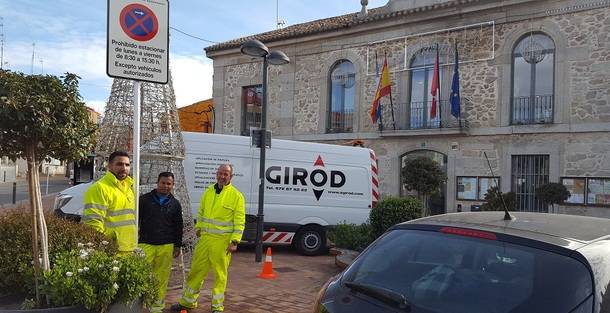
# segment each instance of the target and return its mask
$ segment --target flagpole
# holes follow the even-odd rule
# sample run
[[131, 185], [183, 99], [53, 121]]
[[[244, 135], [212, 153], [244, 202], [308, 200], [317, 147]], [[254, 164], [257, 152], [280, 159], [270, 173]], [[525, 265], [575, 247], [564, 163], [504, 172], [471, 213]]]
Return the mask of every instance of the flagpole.
[[455, 47], [454, 64], [454, 72], [452, 80], [451, 93], [450, 100], [451, 110], [451, 114], [455, 116], [458, 120], [458, 124], [460, 128], [462, 127], [461, 118], [461, 101], [459, 89], [459, 71], [458, 48], [457, 39], [454, 43]]
[[382, 132], [383, 130], [383, 106], [381, 100], [379, 102], [379, 108], [380, 112], [379, 119], [379, 131]]
[[[378, 125], [378, 129], [381, 133], [383, 131], [382, 112], [382, 104], [380, 99], [379, 102], [378, 110], [380, 110], [379, 121]], [[377, 51], [375, 51], [376, 70], [377, 82], [378, 86], [379, 86], [381, 78], [379, 71], [379, 66], [378, 62]]]
[[439, 45], [437, 42], [436, 53], [436, 58], [438, 66], [438, 72], [434, 74], [437, 76], [438, 87], [437, 92], [438, 118], [439, 116], [439, 129], [442, 128], [442, 113], [441, 96], [440, 98], [441, 92], [441, 87], [442, 85], [440, 81], [440, 72], [439, 51]]

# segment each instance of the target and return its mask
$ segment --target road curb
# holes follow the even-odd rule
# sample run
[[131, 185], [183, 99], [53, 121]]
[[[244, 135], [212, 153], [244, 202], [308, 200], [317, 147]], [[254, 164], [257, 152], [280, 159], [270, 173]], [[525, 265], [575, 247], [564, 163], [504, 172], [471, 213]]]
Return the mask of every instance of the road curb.
[[335, 248], [330, 249], [330, 255], [335, 255], [335, 265], [342, 269], [342, 270], [348, 267], [359, 254], [359, 252], [347, 249]]

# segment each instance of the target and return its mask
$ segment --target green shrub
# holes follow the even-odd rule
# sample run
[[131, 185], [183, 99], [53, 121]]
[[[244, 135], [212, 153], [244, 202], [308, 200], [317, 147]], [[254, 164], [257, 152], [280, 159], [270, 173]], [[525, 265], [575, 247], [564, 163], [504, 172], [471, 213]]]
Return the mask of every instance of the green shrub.
[[553, 211], [553, 213], [555, 210], [553, 205], [561, 203], [567, 200], [571, 195], [569, 191], [563, 184], [559, 183], [550, 182], [539, 187], [536, 191], [537, 195], [547, 204], [551, 204]]
[[514, 192], [502, 193], [500, 198], [500, 192], [498, 186], [490, 187], [485, 196], [485, 203], [481, 207], [481, 211], [504, 211], [504, 206], [501, 199], [503, 199], [506, 206], [509, 211], [514, 211], [516, 207], [516, 195]]
[[156, 298], [156, 284], [150, 267], [143, 255], [133, 254], [118, 256], [112, 256], [103, 251], [95, 250], [101, 246], [90, 245], [92, 246], [61, 252], [56, 259], [53, 268], [48, 272], [44, 273], [43, 293], [47, 295], [49, 302], [53, 306], [81, 305], [88, 309], [98, 312], [105, 312], [109, 305], [113, 303], [128, 303], [132, 301], [141, 299], [144, 305], [150, 306]]
[[[16, 210], [0, 213], [0, 294], [32, 294], [34, 289], [31, 224], [31, 214]], [[62, 252], [77, 248], [79, 242], [81, 243], [109, 241], [102, 249], [109, 254], [113, 255], [116, 251], [116, 245], [113, 241], [109, 240], [102, 234], [85, 225], [58, 218], [48, 214], [45, 218], [47, 224], [49, 243], [49, 258], [52, 264], [55, 258]]]
[[415, 197], [410, 196], [405, 198], [389, 197], [379, 202], [376, 207], [371, 210], [370, 214], [371, 232], [375, 239], [386, 231], [390, 227], [396, 224], [421, 217], [422, 205], [421, 201]]
[[353, 224], [341, 223], [334, 230], [330, 232], [329, 237], [334, 243], [336, 247], [350, 250], [361, 251], [369, 245], [374, 239], [371, 232], [371, 225], [364, 223], [360, 225]]

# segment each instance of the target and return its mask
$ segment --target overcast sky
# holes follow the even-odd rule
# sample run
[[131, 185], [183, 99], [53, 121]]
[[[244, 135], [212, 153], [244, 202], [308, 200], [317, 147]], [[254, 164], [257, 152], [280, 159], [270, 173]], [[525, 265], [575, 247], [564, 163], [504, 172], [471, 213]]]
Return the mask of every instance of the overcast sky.
[[[75, 73], [82, 77], [80, 91], [87, 104], [101, 113], [108, 98], [112, 81], [106, 74], [106, 22], [107, 0], [0, 0], [0, 16], [4, 25], [4, 68], [27, 73], [60, 75], [65, 72]], [[323, 18], [360, 11], [360, 0], [237, 0], [223, 1], [201, 0], [172, 0], [170, 4], [170, 26], [195, 36], [215, 42], [220, 42], [276, 29], [276, 3], [279, 13], [279, 18], [285, 21], [286, 26]], [[203, 49], [211, 43], [189, 37], [170, 29], [170, 62], [178, 108], [212, 97], [212, 60], [206, 57]], [[369, 0], [369, 8], [384, 6], [387, 0]], [[32, 50], [35, 58], [32, 64]]]

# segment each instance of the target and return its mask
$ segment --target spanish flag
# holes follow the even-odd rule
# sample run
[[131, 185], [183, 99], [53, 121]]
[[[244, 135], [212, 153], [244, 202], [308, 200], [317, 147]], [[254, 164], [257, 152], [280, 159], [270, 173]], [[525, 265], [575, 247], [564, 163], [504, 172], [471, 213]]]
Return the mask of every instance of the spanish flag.
[[372, 106], [370, 114], [373, 123], [376, 123], [379, 118], [381, 118], [381, 106], [380, 102], [381, 98], [387, 95], [391, 95], [391, 83], [389, 70], [388, 68], [387, 57], [385, 57], [381, 73], [381, 76], [379, 80], [378, 86]]

